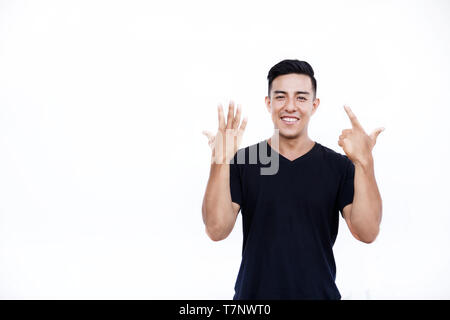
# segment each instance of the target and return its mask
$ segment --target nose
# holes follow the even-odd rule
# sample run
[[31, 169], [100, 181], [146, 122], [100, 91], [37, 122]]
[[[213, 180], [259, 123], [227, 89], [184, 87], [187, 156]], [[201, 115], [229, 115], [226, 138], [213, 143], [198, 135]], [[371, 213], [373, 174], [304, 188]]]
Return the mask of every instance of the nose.
[[296, 108], [295, 109], [295, 104], [293, 99], [288, 99], [287, 103], [285, 107], [286, 111], [289, 112], [294, 112]]

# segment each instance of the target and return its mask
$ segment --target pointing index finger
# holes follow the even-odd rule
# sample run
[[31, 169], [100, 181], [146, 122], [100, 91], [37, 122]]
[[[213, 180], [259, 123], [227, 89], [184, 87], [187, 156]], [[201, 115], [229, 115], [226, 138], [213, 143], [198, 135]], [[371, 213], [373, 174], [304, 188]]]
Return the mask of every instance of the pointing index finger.
[[357, 127], [361, 128], [362, 127], [357, 118], [353, 112], [350, 108], [349, 106], [345, 105], [344, 104], [344, 108], [351, 122], [353, 127]]

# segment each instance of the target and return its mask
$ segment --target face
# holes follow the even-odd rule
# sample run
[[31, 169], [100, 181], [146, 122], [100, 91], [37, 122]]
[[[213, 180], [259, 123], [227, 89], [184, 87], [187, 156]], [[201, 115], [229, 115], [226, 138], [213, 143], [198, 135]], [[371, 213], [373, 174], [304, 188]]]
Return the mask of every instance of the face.
[[267, 109], [271, 114], [275, 129], [279, 129], [280, 137], [294, 139], [306, 133], [310, 118], [314, 113], [319, 105], [320, 99], [314, 99], [311, 80], [308, 75], [298, 74], [288, 74], [277, 77], [273, 80], [270, 97], [265, 98]]

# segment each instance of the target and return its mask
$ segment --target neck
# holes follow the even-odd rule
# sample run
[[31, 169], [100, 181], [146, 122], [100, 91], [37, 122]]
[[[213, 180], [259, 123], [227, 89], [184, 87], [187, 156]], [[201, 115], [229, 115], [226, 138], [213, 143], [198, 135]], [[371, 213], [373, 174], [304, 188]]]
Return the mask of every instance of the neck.
[[275, 142], [272, 145], [272, 140], [276, 141], [275, 132], [272, 136], [268, 141], [269, 145], [273, 148], [279, 153], [286, 156], [288, 158], [294, 158], [307, 152], [313, 147], [315, 142], [308, 136], [306, 132], [303, 134], [301, 134], [297, 137], [293, 138], [289, 138], [279, 135], [278, 140], [278, 147]]

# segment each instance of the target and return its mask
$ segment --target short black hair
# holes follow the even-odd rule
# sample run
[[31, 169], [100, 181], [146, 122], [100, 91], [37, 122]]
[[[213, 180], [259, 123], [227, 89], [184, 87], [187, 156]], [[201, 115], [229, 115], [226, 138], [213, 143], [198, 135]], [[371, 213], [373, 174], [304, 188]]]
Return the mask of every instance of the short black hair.
[[313, 95], [315, 98], [317, 89], [317, 83], [314, 77], [314, 70], [308, 62], [304, 61], [300, 61], [296, 59], [287, 59], [280, 62], [275, 65], [270, 69], [267, 77], [268, 81], [268, 94], [269, 98], [272, 85], [273, 80], [277, 77], [282, 75], [294, 73], [306, 75], [310, 77], [312, 83]]

